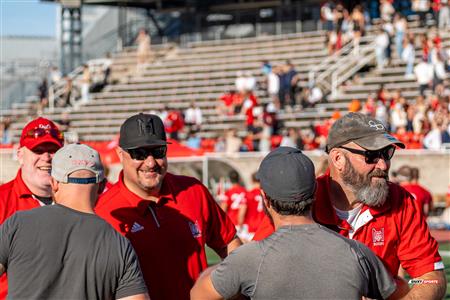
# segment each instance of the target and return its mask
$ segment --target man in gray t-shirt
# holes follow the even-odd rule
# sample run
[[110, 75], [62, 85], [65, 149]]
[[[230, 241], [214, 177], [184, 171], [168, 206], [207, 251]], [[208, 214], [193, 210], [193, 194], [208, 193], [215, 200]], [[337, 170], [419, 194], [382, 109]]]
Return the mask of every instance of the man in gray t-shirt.
[[276, 231], [266, 239], [245, 245], [235, 250], [220, 264], [204, 272], [191, 291], [191, 299], [216, 299], [229, 298], [239, 293], [254, 299], [359, 299], [363, 296], [374, 298], [387, 298], [395, 291], [396, 285], [379, 259], [365, 246], [357, 241], [349, 240], [314, 222], [311, 217], [310, 210], [316, 187], [313, 163], [299, 150], [288, 147], [280, 147], [273, 151], [263, 160], [258, 171], [266, 212], [273, 221]]
[[13, 299], [117, 299], [124, 298], [136, 300], [148, 299], [147, 289], [141, 273], [136, 255], [129, 241], [118, 233], [107, 223], [93, 213], [93, 206], [105, 182], [101, 162], [97, 151], [85, 145], [71, 144], [62, 148], [55, 153], [52, 161], [51, 184], [56, 205], [42, 207], [31, 210], [18, 212], [5, 221], [0, 227], [0, 274], [6, 272], [8, 276], [8, 298]]

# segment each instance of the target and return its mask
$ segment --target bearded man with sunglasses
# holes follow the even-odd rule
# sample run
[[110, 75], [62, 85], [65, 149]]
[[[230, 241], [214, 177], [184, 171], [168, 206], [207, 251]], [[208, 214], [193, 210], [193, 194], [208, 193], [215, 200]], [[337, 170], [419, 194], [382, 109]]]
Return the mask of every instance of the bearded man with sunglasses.
[[167, 172], [168, 166], [166, 154], [168, 144], [162, 120], [156, 115], [140, 113], [129, 118], [121, 125], [118, 152], [123, 168], [119, 176], [119, 181], [102, 195], [96, 207], [96, 213], [107, 221], [118, 231], [129, 239], [136, 251], [151, 300], [189, 299], [189, 292], [201, 271], [207, 267], [205, 245], [211, 247], [223, 258], [241, 243], [237, 236], [233, 223], [219, 207], [207, 189], [197, 180], [191, 177], [177, 175]]
[[[332, 229], [346, 237], [357, 240], [367, 245], [383, 262], [388, 270], [393, 276], [397, 276], [400, 264], [412, 278], [418, 279], [410, 289], [403, 279], [396, 277], [398, 287], [393, 297], [407, 295], [414, 299], [442, 299], [446, 291], [446, 282], [443, 263], [438, 251], [438, 244], [431, 236], [422, 213], [411, 195], [399, 185], [388, 181], [390, 161], [394, 154], [396, 145], [404, 149], [405, 145], [389, 134], [380, 121], [359, 113], [349, 113], [334, 123], [330, 130], [327, 142], [326, 150], [329, 155], [329, 169], [324, 176], [317, 178], [318, 188], [312, 210], [315, 221]], [[273, 226], [266, 217], [253, 238], [259, 240], [269, 236], [273, 231]]]
[[[0, 224], [17, 211], [26, 210], [46, 205], [52, 204], [51, 173], [51, 163], [54, 153], [63, 146], [64, 140], [63, 135], [58, 128], [52, 121], [40, 117], [28, 123], [23, 129], [20, 140], [17, 155], [19, 163], [19, 169], [15, 179], [0, 186]], [[7, 294], [7, 284], [6, 273], [0, 277], [0, 299], [5, 299]]]

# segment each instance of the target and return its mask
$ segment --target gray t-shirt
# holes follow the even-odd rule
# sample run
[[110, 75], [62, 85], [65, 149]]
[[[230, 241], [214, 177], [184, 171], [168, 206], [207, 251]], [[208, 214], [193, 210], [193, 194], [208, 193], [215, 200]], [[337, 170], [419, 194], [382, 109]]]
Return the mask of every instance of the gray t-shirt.
[[110, 299], [126, 297], [147, 292], [135, 252], [127, 239], [115, 231], [111, 226], [98, 216], [77, 211], [61, 205], [54, 205], [18, 212], [5, 221], [0, 227], [0, 262], [6, 269], [8, 280], [8, 298], [15, 299]]
[[363, 296], [374, 298], [386, 298], [395, 291], [396, 286], [393, 280], [385, 269], [381, 261], [365, 246], [359, 242], [347, 239], [330, 230], [318, 224], [302, 225], [281, 227], [269, 237], [261, 241], [247, 244], [233, 251], [218, 267], [211, 275], [213, 286], [224, 298], [230, 298], [239, 292], [254, 299], [359, 299]]

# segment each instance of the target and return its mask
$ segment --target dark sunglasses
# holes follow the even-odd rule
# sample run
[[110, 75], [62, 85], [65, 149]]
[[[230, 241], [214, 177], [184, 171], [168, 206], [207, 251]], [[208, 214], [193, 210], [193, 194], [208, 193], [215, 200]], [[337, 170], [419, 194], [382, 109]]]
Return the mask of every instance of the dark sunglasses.
[[357, 154], [362, 155], [365, 157], [365, 162], [368, 164], [374, 164], [378, 162], [380, 158], [382, 158], [386, 161], [389, 161], [393, 156], [395, 152], [395, 147], [393, 146], [389, 146], [379, 150], [360, 150], [342, 146], [338, 147], [349, 151], [350, 152]]
[[28, 138], [32, 138], [36, 139], [44, 136], [48, 134], [57, 139], [62, 140], [60, 141], [64, 140], [64, 136], [62, 132], [61, 132], [57, 129], [51, 128], [53, 129], [36, 128], [34, 129], [32, 129], [26, 132], [25, 136]]
[[154, 159], [160, 159], [165, 157], [167, 152], [167, 146], [160, 146], [162, 147], [152, 148], [144, 148], [128, 149], [124, 150], [129, 153], [132, 159], [137, 160], [144, 160], [149, 156], [151, 155]]

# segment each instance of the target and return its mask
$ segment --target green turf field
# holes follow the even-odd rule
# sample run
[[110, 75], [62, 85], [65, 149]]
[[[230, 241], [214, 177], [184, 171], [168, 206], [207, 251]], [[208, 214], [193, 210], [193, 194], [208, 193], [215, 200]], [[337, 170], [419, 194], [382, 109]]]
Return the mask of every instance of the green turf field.
[[[444, 255], [442, 255], [445, 266], [445, 270], [447, 278], [447, 294], [445, 298], [446, 299], [450, 300], [450, 256]], [[207, 248], [206, 251], [208, 262], [211, 265], [218, 263], [220, 260], [219, 256], [212, 250], [209, 248]], [[444, 243], [446, 244], [441, 244], [439, 248], [440, 251], [446, 251], [450, 252], [450, 243]]]

